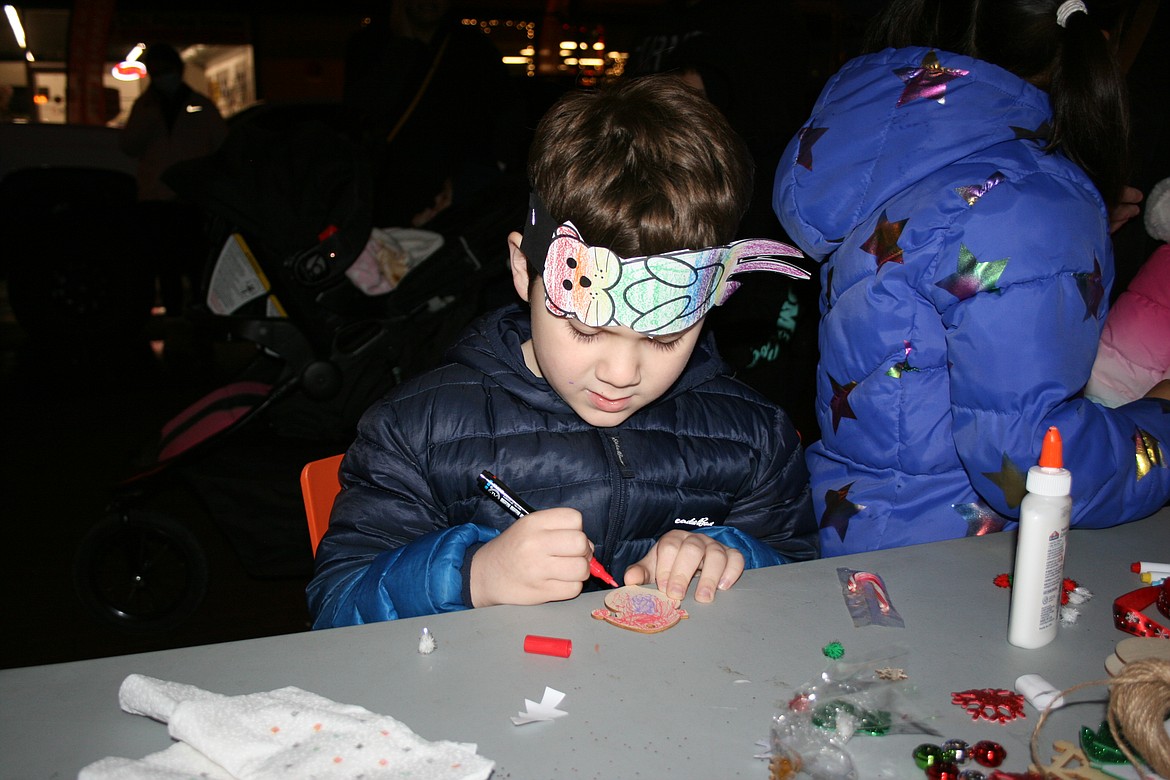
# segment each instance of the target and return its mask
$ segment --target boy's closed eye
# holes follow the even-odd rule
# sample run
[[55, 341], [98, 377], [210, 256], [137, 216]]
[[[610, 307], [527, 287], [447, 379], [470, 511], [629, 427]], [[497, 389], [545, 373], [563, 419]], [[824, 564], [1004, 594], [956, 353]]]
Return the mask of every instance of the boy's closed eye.
[[[575, 339], [584, 343], [592, 343], [607, 333], [607, 328], [592, 328], [582, 324], [578, 320], [566, 318], [566, 323]], [[660, 336], [645, 336], [644, 338], [650, 342], [658, 349], [669, 351], [676, 348], [684, 335], [690, 329]]]

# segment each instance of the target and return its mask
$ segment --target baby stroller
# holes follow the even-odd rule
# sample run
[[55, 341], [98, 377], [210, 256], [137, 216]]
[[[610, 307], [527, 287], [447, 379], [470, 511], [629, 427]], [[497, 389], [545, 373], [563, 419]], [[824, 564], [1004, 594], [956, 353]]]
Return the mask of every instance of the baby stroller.
[[[364, 409], [402, 379], [428, 368], [473, 317], [503, 302], [510, 291], [503, 237], [523, 219], [524, 194], [507, 183], [473, 212], [455, 212], [428, 226], [429, 253], [410, 249], [400, 278], [384, 279], [373, 295], [357, 287], [355, 270], [362, 262], [368, 275], [372, 236], [386, 234], [371, 225], [369, 167], [360, 151], [326, 120], [294, 121], [278, 109], [239, 123], [216, 155], [175, 166], [165, 176], [172, 189], [207, 210], [213, 254], [203, 280], [204, 301], [188, 316], [211, 338], [254, 345], [254, 356], [234, 381], [205, 395], [166, 424], [146, 463], [118, 485], [106, 515], [82, 539], [74, 566], [75, 585], [82, 602], [104, 621], [130, 630], [163, 631], [190, 617], [204, 599], [210, 573], [201, 543], [183, 521], [152, 505], [152, 493], [162, 480], [178, 475], [202, 502], [251, 577], [308, 577], [313, 563], [297, 478], [304, 463], [344, 450], [353, 439], [356, 423]], [[415, 247], [419, 234], [401, 231], [402, 246]]]

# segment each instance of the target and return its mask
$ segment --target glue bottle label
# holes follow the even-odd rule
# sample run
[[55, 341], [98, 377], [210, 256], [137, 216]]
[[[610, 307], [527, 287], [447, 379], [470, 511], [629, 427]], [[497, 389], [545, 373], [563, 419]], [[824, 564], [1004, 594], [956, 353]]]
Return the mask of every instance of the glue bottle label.
[[1067, 530], [1063, 531], [1053, 531], [1049, 538], [1044, 574], [1043, 595], [1038, 628], [1044, 630], [1054, 625], [1059, 618], [1060, 599], [1065, 549], [1065, 541], [1064, 536]]
[[1012, 586], [1008, 639], [1011, 644], [1025, 648], [1039, 648], [1055, 639], [1059, 623], [1064, 563], [1071, 505], [1068, 497], [1053, 497], [1027, 494], [1022, 505]]

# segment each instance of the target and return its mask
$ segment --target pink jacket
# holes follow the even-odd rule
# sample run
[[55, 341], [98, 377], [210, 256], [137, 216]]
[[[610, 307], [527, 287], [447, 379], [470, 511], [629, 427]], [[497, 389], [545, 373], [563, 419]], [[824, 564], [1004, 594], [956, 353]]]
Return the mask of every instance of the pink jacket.
[[1141, 397], [1158, 382], [1170, 376], [1170, 244], [1163, 244], [1151, 255], [1108, 314], [1099, 345], [1098, 353], [1085, 392], [1090, 399], [1111, 407], [1119, 406]]

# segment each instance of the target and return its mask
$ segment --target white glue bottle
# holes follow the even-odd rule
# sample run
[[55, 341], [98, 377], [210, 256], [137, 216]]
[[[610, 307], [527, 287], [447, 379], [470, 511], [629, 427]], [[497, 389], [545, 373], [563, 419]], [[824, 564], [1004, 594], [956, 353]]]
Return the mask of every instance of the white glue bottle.
[[1071, 513], [1071, 473], [1063, 467], [1061, 438], [1057, 427], [1050, 427], [1045, 436], [1038, 465], [1030, 468], [1026, 480], [1027, 493], [1021, 504], [1014, 571], [1012, 580], [1008, 640], [1012, 645], [1030, 649], [1045, 646], [1056, 637], [1060, 616], [1064, 560]]

